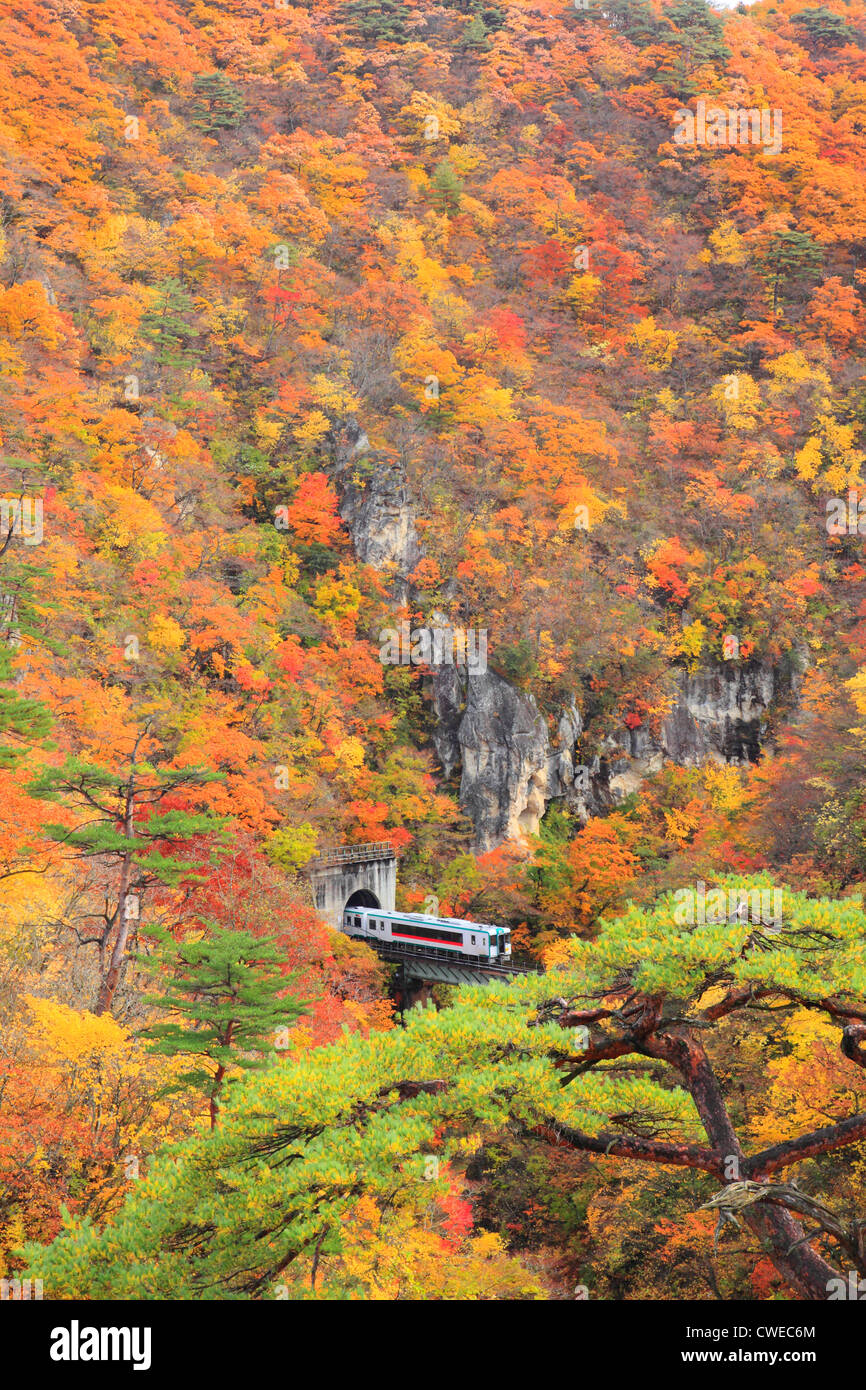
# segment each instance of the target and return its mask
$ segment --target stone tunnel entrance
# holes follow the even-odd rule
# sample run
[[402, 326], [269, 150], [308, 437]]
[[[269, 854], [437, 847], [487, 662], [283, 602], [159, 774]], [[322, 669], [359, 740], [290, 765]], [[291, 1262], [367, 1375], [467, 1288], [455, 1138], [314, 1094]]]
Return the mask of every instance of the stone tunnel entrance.
[[386, 843], [345, 846], [324, 851], [308, 865], [306, 871], [311, 881], [317, 913], [335, 928], [341, 928], [343, 912], [347, 906], [381, 907], [386, 911], [394, 911], [396, 888], [396, 857], [393, 847]]
[[374, 892], [367, 889], [359, 889], [351, 894], [344, 906], [344, 911], [352, 907], [379, 908], [383, 905], [379, 901]]

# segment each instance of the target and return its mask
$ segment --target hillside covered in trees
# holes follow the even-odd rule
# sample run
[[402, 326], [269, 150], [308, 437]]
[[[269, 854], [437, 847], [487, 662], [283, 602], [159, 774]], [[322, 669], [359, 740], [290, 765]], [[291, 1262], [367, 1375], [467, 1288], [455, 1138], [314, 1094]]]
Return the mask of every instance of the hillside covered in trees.
[[[687, 0], [0, 0], [0, 1278], [42, 1280], [46, 1298], [783, 1300], [836, 1298], [851, 1269], [866, 1277], [866, 184], [866, 4], [781, 0], [721, 11]], [[324, 849], [377, 843], [396, 850], [400, 908], [505, 925], [530, 972], [517, 981], [434, 989], [421, 1008], [398, 1009], [389, 963], [318, 914], [308, 871]], [[443, 662], [430, 632], [460, 639]]]

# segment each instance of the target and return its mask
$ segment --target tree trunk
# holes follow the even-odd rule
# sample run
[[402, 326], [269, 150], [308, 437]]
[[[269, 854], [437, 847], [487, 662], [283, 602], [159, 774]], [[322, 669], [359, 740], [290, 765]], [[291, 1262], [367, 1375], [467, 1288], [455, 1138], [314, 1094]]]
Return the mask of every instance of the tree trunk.
[[[122, 863], [118, 900], [115, 916], [120, 921], [107, 972], [101, 982], [95, 1009], [96, 1015], [101, 1015], [110, 1010], [121, 975], [129, 932], [129, 924], [126, 901], [130, 884], [132, 864], [131, 854], [126, 854]], [[124, 835], [131, 840], [134, 834], [135, 780], [134, 760], [138, 746], [138, 739], [132, 754], [133, 762], [128, 781], [124, 817]]]
[[[731, 1122], [715, 1075], [700, 1042], [682, 1035], [658, 1033], [647, 1038], [640, 1050], [666, 1061], [679, 1072], [691, 1094], [712, 1147], [726, 1159], [736, 1159], [737, 1174], [729, 1179], [736, 1182], [746, 1161]], [[802, 1299], [825, 1302], [829, 1294], [829, 1281], [840, 1277], [840, 1273], [810, 1246], [805, 1238], [802, 1226], [784, 1209], [756, 1204], [742, 1212], [743, 1221], [757, 1235], [778, 1273]]]

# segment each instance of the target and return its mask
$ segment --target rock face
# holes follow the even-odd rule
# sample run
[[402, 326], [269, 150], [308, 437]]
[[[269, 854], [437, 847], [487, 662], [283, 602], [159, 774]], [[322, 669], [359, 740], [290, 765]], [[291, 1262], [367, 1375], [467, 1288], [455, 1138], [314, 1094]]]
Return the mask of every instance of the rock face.
[[609, 796], [614, 802], [636, 790], [645, 776], [658, 771], [666, 760], [681, 766], [701, 766], [710, 761], [743, 764], [757, 760], [761, 749], [763, 721], [778, 691], [778, 679], [771, 665], [757, 665], [749, 668], [729, 667], [701, 671], [691, 675], [678, 671], [676, 699], [670, 714], [663, 720], [657, 741], [645, 728], [623, 729], [621, 738], [611, 745], [607, 782]]
[[755, 759], [760, 751], [762, 723], [776, 692], [777, 680], [771, 667], [725, 668], [688, 675], [678, 672], [675, 702], [656, 739], [643, 727], [621, 730], [620, 736], [607, 739], [598, 756], [583, 765], [577, 747], [582, 730], [582, 719], [574, 703], [562, 713], [553, 737], [532, 696], [520, 691], [491, 670], [474, 675], [454, 666], [442, 666], [432, 673], [431, 692], [436, 719], [434, 742], [446, 777], [461, 767], [460, 802], [475, 826], [475, 851], [483, 853], [507, 841], [520, 842], [537, 831], [547, 805], [552, 799], [563, 798], [580, 819], [609, 808], [640, 787], [645, 777], [661, 769], [665, 761], [695, 767], [710, 761], [744, 763]]
[[[709, 761], [745, 763], [758, 757], [766, 712], [778, 693], [778, 677], [770, 665], [730, 666], [693, 673], [675, 672], [674, 701], [656, 737], [646, 727], [624, 728], [606, 740], [596, 756], [584, 765], [577, 747], [584, 727], [575, 702], [562, 712], [553, 734], [531, 695], [519, 690], [492, 670], [474, 671], [445, 663], [433, 669], [429, 687], [435, 718], [433, 741], [446, 778], [461, 769], [460, 802], [475, 826], [475, 851], [486, 852], [507, 841], [520, 842], [536, 832], [549, 801], [560, 797], [581, 820], [608, 809], [639, 789], [644, 779], [668, 762], [697, 767]], [[402, 469], [365, 460], [369, 444], [355, 418], [345, 419], [335, 457], [341, 516], [350, 528], [357, 557], [388, 577], [396, 604], [405, 603], [410, 595], [409, 577], [421, 557], [414, 514]]]
[[461, 805], [475, 825], [476, 847], [483, 852], [507, 840], [519, 840], [536, 830], [547, 803], [548, 729], [531, 696], [524, 695], [491, 670], [473, 674], [445, 664], [433, 671], [433, 697], [438, 723], [434, 739], [445, 773], [449, 776], [459, 761], [462, 766]]
[[566, 795], [587, 811], [587, 789], [576, 781], [575, 748], [582, 726], [576, 706], [565, 711], [559, 721], [557, 747], [552, 747], [547, 723], [532, 696], [520, 691], [492, 670], [474, 674], [445, 664], [433, 671], [431, 691], [436, 719], [434, 742], [446, 776], [461, 766], [460, 805], [474, 822], [476, 851], [485, 852], [506, 841], [523, 841], [527, 835], [536, 833], [549, 800]]
[[772, 666], [761, 665], [750, 668], [727, 667], [682, 676], [680, 683], [680, 699], [663, 725], [661, 743], [668, 757], [679, 764], [692, 765], [717, 755], [727, 762], [753, 762], [759, 754], [762, 721], [776, 693], [776, 679]]
[[387, 466], [378, 461], [374, 468], [364, 462], [369, 443], [355, 420], [351, 418], [344, 423], [344, 437], [336, 453], [338, 483], [341, 497], [340, 514], [350, 530], [358, 559], [380, 571], [390, 580], [395, 599], [399, 603], [405, 602], [408, 590], [408, 577], [419, 561], [421, 554], [404, 474], [398, 465]]

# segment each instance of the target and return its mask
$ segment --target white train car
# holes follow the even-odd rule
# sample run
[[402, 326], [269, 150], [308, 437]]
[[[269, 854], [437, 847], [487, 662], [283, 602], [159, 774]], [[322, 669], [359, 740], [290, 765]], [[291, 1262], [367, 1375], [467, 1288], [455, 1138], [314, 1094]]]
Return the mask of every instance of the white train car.
[[350, 907], [343, 912], [342, 930], [349, 935], [431, 954], [472, 959], [479, 962], [509, 960], [511, 955], [510, 929], [453, 918], [438, 918], [422, 914], [391, 912], [378, 908]]

